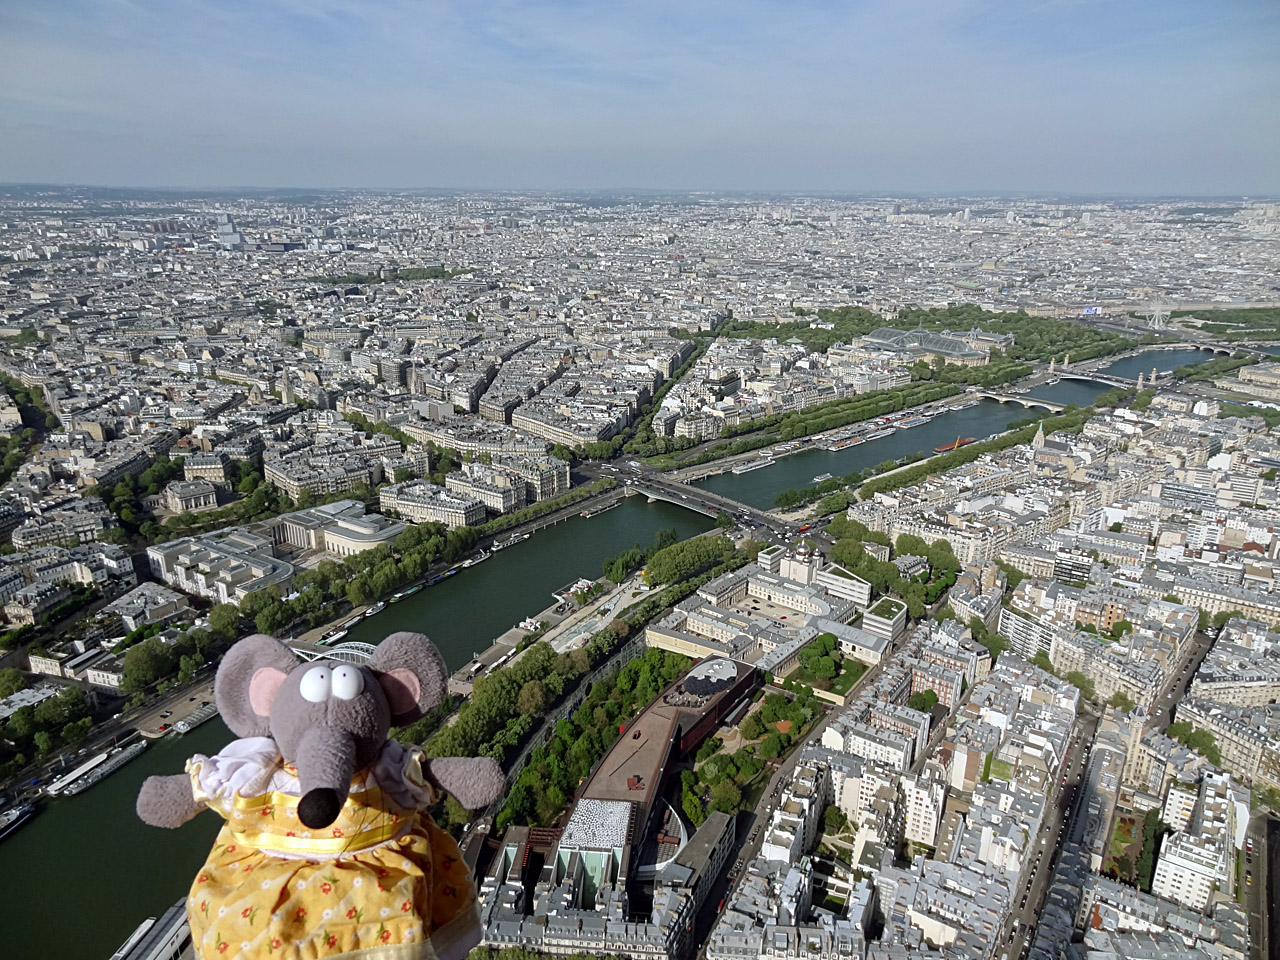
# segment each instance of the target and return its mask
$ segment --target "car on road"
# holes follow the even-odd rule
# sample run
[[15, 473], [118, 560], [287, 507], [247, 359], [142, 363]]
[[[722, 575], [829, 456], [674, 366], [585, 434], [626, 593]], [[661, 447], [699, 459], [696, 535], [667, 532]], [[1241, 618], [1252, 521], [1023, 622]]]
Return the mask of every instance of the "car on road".
[[1245, 850], [1248, 854], [1252, 854], [1253, 850], [1253, 838], [1249, 836], [1246, 840]]
[[167, 731], [170, 727], [170, 724], [166, 723], [158, 726], [158, 731], [161, 732]]
[[165, 711], [160, 714], [161, 719], [166, 719], [172, 716], [172, 711]]

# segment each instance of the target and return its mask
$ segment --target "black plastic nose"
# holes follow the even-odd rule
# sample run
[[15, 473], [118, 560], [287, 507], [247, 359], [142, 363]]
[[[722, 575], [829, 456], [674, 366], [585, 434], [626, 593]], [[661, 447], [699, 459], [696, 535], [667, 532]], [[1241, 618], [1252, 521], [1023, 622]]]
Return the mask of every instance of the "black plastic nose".
[[331, 788], [315, 788], [304, 795], [298, 805], [298, 817], [305, 826], [315, 829], [327, 827], [336, 820], [341, 808], [341, 802], [336, 791]]

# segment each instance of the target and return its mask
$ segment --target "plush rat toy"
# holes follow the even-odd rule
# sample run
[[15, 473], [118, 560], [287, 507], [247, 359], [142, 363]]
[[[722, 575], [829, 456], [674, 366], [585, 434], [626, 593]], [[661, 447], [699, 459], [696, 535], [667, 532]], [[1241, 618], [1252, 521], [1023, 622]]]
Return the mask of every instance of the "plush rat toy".
[[444, 790], [469, 810], [485, 806], [501, 792], [504, 777], [496, 762], [477, 758], [426, 758], [421, 750], [386, 739], [391, 725], [411, 723], [445, 700], [447, 671], [437, 650], [423, 635], [396, 632], [381, 643], [366, 666], [328, 661], [302, 663], [284, 643], [259, 634], [236, 643], [221, 662], [215, 682], [215, 699], [225, 723], [240, 737], [214, 757], [193, 756], [184, 775], [148, 778], [137, 799], [138, 816], [153, 826], [177, 828], [208, 805], [227, 820], [190, 891], [187, 906], [196, 955], [204, 960], [269, 957], [457, 960], [481, 940], [476, 888], [454, 841], [424, 811]]

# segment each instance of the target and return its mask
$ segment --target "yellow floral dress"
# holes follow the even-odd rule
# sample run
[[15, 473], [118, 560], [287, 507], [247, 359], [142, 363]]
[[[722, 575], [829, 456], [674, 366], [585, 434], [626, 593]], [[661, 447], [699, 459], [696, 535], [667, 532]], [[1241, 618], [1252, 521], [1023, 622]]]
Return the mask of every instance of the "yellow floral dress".
[[421, 751], [389, 741], [372, 767], [353, 778], [350, 794], [335, 823], [322, 830], [309, 830], [296, 817], [300, 791], [295, 771], [283, 763], [271, 738], [244, 738], [212, 758], [196, 755], [187, 765], [195, 797], [227, 819], [193, 885], [187, 903], [196, 955], [204, 960], [275, 957], [315, 960], [337, 958], [458, 960], [480, 941], [479, 909], [475, 886], [454, 840], [420, 809], [435, 799], [436, 792], [421, 774]]

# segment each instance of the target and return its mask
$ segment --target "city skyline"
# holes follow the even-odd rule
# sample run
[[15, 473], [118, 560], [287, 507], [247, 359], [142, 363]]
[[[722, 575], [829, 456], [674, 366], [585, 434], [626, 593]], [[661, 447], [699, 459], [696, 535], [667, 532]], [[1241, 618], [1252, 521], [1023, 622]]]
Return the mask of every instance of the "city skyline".
[[738, 192], [1134, 195], [1268, 195], [1280, 190], [1270, 158], [1280, 146], [1280, 75], [1268, 53], [1280, 38], [1280, 11], [1260, 2], [1111, 5], [1088, 2], [1043, 3], [1029, 8], [1002, 3], [705, 6], [596, 9], [573, 3], [473, 7], [368, 3], [186, 5], [180, 12], [119, 0], [70, 3], [54, 9], [17, 1], [0, 13], [0, 181], [143, 187], [297, 186], [485, 190], [714, 190]]

